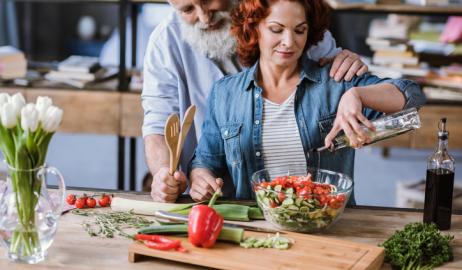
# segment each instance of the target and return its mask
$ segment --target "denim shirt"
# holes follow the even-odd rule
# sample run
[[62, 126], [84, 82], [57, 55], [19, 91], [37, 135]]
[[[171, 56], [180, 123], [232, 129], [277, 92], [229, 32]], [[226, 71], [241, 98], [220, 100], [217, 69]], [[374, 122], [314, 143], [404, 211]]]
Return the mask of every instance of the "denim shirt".
[[[262, 124], [263, 104], [262, 89], [258, 86], [256, 78], [258, 61], [254, 66], [240, 73], [225, 77], [215, 83], [208, 100], [208, 107], [202, 129], [202, 134], [190, 165], [191, 168], [209, 168], [218, 178], [229, 173], [232, 179], [232, 189], [230, 193], [224, 195], [242, 199], [254, 198], [250, 180], [253, 173], [264, 168], [262, 152]], [[307, 59], [302, 61], [299, 83], [296, 90], [295, 99], [295, 114], [304, 152], [324, 145], [324, 139], [332, 128], [341, 96], [352, 87], [383, 83], [389, 83], [395, 85], [404, 95], [406, 100], [405, 108], [422, 106], [425, 102], [425, 97], [417, 84], [410, 80], [398, 79], [382, 79], [369, 74], [354, 77], [351, 81], [335, 82], [329, 75], [330, 66], [320, 67], [318, 63]], [[320, 154], [320, 164], [318, 164], [318, 156], [306, 156], [308, 167], [317, 167], [347, 174], [353, 179], [354, 161], [355, 150], [351, 148], [344, 148], [333, 153], [326, 151]], [[364, 107], [363, 114], [370, 120], [380, 117], [382, 113]], [[354, 204], [354, 198], [353, 193], [349, 202]]]

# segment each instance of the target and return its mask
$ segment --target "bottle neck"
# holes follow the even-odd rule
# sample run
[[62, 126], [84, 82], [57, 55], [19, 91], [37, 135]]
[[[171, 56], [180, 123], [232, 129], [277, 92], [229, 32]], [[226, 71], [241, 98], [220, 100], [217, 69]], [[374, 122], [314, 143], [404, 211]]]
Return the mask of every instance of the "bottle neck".
[[438, 146], [437, 151], [447, 151], [448, 145], [448, 140], [446, 137], [445, 139], [439, 138], [438, 141]]

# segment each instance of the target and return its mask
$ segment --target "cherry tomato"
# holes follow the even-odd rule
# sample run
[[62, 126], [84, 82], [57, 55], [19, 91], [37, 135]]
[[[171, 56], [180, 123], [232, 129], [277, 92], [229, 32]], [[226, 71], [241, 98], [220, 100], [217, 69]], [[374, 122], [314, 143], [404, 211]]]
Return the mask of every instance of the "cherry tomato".
[[96, 205], [96, 200], [94, 198], [90, 197], [86, 199], [86, 205], [90, 208], [94, 208]]
[[283, 192], [279, 192], [277, 197], [279, 202], [281, 202], [285, 200], [286, 196]]
[[332, 209], [337, 209], [341, 207], [343, 204], [343, 202], [339, 201], [334, 197], [332, 197], [329, 201], [328, 203], [329, 207], [334, 208]]
[[67, 203], [70, 205], [74, 205], [76, 201], [76, 196], [73, 194], [69, 194], [66, 198]]
[[75, 206], [80, 209], [83, 209], [86, 205], [85, 199], [83, 198], [78, 198], [75, 202]]
[[101, 207], [105, 207], [110, 206], [111, 200], [110, 196], [106, 195], [103, 195], [98, 201], [98, 202]]

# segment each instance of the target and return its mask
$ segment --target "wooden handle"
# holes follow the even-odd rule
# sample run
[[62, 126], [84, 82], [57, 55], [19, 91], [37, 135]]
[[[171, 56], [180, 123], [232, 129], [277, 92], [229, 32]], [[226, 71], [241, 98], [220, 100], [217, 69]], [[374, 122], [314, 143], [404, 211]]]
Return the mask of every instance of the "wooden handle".
[[181, 154], [182, 149], [187, 135], [193, 122], [196, 109], [196, 105], [191, 105], [187, 110], [184, 117], [180, 133], [179, 135], [179, 139], [178, 144], [176, 150], [176, 159], [174, 162], [175, 169], [177, 168]]

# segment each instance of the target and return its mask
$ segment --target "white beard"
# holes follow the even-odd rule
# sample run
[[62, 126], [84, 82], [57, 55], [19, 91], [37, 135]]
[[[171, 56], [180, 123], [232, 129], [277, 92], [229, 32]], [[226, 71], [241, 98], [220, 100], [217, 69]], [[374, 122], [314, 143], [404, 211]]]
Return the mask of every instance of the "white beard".
[[212, 59], [222, 60], [232, 56], [236, 50], [236, 41], [230, 32], [231, 22], [229, 12], [216, 12], [214, 15], [214, 22], [222, 21], [222, 24], [219, 29], [211, 30], [207, 30], [207, 26], [199, 21], [193, 25], [187, 23], [181, 20], [181, 28], [184, 41], [186, 42], [200, 53]]

